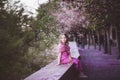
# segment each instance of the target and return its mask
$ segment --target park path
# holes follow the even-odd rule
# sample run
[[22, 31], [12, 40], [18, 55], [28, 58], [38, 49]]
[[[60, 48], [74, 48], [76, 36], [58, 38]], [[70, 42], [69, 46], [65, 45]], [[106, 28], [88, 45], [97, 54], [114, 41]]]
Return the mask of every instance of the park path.
[[113, 48], [112, 53], [112, 55], [102, 53], [104, 52], [102, 51], [100, 51], [96, 49], [96, 50], [91, 46], [89, 50], [86, 46], [86, 48], [84, 50], [79, 47], [79, 51], [81, 56], [81, 61], [84, 68], [84, 72], [88, 75], [88, 78], [84, 79], [86, 78], [82, 79], [74, 79], [77, 80], [120, 80], [120, 60], [117, 59], [117, 52], [115, 48]]

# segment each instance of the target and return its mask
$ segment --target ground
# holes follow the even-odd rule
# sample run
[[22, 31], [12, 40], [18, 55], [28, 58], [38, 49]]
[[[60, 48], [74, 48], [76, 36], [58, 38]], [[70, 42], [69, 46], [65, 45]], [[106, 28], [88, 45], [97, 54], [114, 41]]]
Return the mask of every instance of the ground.
[[108, 54], [104, 54], [103, 50], [101, 51], [100, 52], [97, 48], [95, 51], [94, 47], [91, 46], [89, 50], [87, 47], [85, 49], [81, 49], [79, 46], [79, 51], [81, 55], [81, 61], [84, 69], [84, 73], [89, 77], [87, 78], [83, 78], [80, 79], [78, 78], [74, 80], [120, 80], [120, 59], [117, 59], [117, 54], [118, 54], [116, 50], [116, 49], [113, 48], [112, 51], [112, 55]]

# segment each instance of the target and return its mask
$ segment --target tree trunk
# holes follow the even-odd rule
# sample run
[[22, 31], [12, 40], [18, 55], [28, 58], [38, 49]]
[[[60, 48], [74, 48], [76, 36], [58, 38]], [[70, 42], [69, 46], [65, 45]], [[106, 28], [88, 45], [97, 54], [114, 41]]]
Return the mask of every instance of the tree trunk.
[[108, 49], [107, 42], [107, 35], [106, 30], [105, 28], [104, 40], [104, 53], [108, 53]]
[[118, 49], [118, 29], [116, 27], [116, 45], [115, 45]]
[[90, 47], [90, 32], [88, 32], [88, 50]]
[[96, 36], [95, 38], [96, 33], [95, 35], [94, 33], [93, 38], [94, 49], [96, 49], [96, 38], [95, 40]]
[[107, 31], [107, 43], [108, 53], [111, 54], [111, 49], [110, 36], [110, 28], [108, 28]]
[[117, 29], [117, 35], [118, 47], [118, 51], [119, 55], [118, 53], [118, 59], [120, 59], [120, 38], [119, 33], [120, 35], [120, 28], [118, 24]]
[[100, 31], [98, 31], [98, 40], [99, 52], [101, 50], [101, 46], [100, 39]]

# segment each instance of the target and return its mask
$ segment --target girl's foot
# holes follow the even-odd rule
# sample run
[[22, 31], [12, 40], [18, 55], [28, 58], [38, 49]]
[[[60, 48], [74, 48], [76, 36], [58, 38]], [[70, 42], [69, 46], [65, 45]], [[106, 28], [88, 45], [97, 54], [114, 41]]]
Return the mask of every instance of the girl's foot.
[[79, 75], [80, 78], [87, 78], [89, 76], [85, 75], [82, 71]]

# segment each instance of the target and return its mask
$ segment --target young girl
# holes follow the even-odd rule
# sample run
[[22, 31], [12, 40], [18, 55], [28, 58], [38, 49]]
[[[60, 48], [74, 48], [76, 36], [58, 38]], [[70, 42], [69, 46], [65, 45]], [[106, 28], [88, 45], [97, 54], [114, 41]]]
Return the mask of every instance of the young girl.
[[58, 53], [59, 51], [58, 56], [58, 64], [56, 65], [71, 63], [69, 62], [73, 62], [75, 67], [79, 72], [80, 76], [79, 74], [79, 77], [86, 77], [88, 76], [84, 75], [82, 71], [83, 71], [81, 64], [79, 60], [80, 59], [78, 59], [71, 57], [70, 52], [70, 48], [68, 44], [67, 36], [64, 34], [63, 33], [60, 37], [60, 43], [58, 47]]

